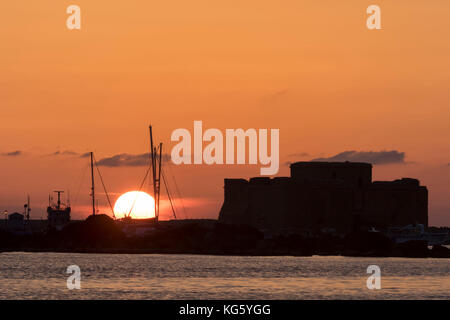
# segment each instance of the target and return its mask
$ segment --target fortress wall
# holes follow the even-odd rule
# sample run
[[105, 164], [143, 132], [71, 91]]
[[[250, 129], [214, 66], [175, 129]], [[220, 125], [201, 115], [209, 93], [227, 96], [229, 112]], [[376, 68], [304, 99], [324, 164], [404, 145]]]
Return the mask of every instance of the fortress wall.
[[250, 179], [248, 193], [249, 197], [247, 214], [251, 225], [263, 229], [267, 229], [277, 231], [289, 229], [308, 229], [319, 230], [325, 227], [332, 227], [340, 231], [345, 232], [349, 231], [352, 225], [352, 216], [353, 196], [351, 188], [332, 185], [319, 187], [292, 183], [292, 180], [283, 178], [284, 180], [271, 179], [265, 178], [267, 180], [261, 179]]
[[394, 226], [404, 226], [410, 224], [419, 223], [428, 226], [428, 191], [426, 187], [418, 185], [418, 180], [416, 185], [408, 183], [406, 180], [404, 184], [397, 181], [391, 182], [374, 183], [367, 191], [366, 202], [363, 217], [365, 221], [370, 222], [377, 226], [389, 227]]
[[249, 209], [248, 214], [252, 223], [252, 225], [262, 229], [271, 228], [269, 221], [274, 219], [278, 214], [276, 206], [277, 201], [276, 196], [273, 191], [273, 188], [271, 179], [267, 177], [262, 178], [258, 177], [259, 178], [251, 178], [249, 184]]
[[274, 199], [274, 208], [273, 214], [269, 215], [267, 219], [267, 225], [276, 230], [282, 229], [289, 225], [290, 221], [289, 218], [290, 196], [289, 198], [290, 191], [292, 187], [291, 179], [287, 177], [281, 177], [272, 179], [272, 192]]
[[219, 215], [219, 220], [223, 222], [235, 224], [252, 224], [247, 214], [249, 197], [248, 196], [248, 188], [249, 182], [244, 179], [224, 179], [224, 202], [221, 208]]
[[352, 228], [353, 224], [353, 196], [352, 189], [347, 187], [341, 188], [336, 188], [328, 190], [331, 203], [329, 210], [325, 214], [323, 218], [324, 224], [320, 227], [330, 227], [335, 229], [341, 232], [350, 232]]
[[282, 177], [272, 179], [266, 184], [254, 184], [250, 183], [251, 197], [250, 208], [257, 220], [257, 225], [265, 229], [278, 230], [284, 228], [289, 222], [287, 218], [289, 211], [289, 190], [291, 187], [291, 182], [290, 178]]
[[328, 186], [316, 187], [312, 187], [305, 185], [297, 185], [292, 188], [290, 194], [290, 207], [288, 211], [288, 225], [298, 229], [304, 229], [319, 230], [323, 228], [333, 228], [340, 231], [345, 232], [351, 228], [352, 222], [352, 189], [345, 187]]

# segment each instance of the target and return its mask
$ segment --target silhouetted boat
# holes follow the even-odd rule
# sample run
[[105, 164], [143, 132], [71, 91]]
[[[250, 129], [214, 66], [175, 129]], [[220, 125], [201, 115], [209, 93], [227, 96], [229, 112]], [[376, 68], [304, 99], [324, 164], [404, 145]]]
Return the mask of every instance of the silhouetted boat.
[[[152, 179], [151, 183], [153, 188], [153, 198], [155, 201], [155, 217], [144, 219], [132, 219], [131, 214], [133, 209], [134, 203], [127, 214], [122, 218], [115, 220], [124, 228], [130, 226], [134, 226], [138, 225], [143, 226], [151, 226], [158, 222], [160, 209], [160, 196], [161, 176], [165, 184], [166, 190], [175, 220], [177, 218], [170, 193], [162, 171], [162, 143], [159, 143], [158, 147], [154, 147], [153, 139], [152, 126], [149, 126], [150, 142], [150, 164], [147, 169], [146, 173], [138, 191], [141, 191], [151, 171]], [[93, 151], [90, 155], [91, 183], [92, 211], [92, 216], [95, 216], [97, 212], [96, 208], [94, 174], [94, 164], [98, 171], [109, 205], [111, 209], [113, 218], [116, 219], [116, 217], [107, 191], [101, 175], [100, 171], [94, 158]]]
[[408, 225], [400, 228], [396, 227], [389, 228], [387, 233], [388, 237], [392, 239], [396, 243], [403, 243], [411, 241], [427, 241], [429, 246], [438, 245], [442, 245], [446, 242], [447, 238], [447, 233], [436, 233], [426, 232], [423, 224], [416, 224], [414, 225]]
[[54, 191], [57, 195], [57, 202], [52, 204], [52, 198], [53, 197], [49, 196], [49, 205], [47, 209], [48, 218], [47, 216], [48, 223], [48, 227], [54, 229], [61, 230], [65, 226], [70, 223], [70, 218], [71, 208], [68, 200], [67, 204], [61, 202], [61, 195], [65, 191]]

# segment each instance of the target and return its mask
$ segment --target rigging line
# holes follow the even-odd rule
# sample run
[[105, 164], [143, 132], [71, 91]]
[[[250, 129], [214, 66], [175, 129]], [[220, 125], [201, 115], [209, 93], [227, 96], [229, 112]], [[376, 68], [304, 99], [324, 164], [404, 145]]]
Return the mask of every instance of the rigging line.
[[[174, 199], [171, 195], [171, 187], [170, 187], [168, 178], [166, 178], [166, 174], [163, 169], [162, 171], [163, 177], [163, 181], [166, 187], [166, 191], [168, 195], [168, 198], [170, 195], [170, 199], [168, 200], [172, 200], [172, 203], [173, 209], [175, 212], [179, 212], [177, 202], [176, 204], [175, 197]], [[174, 216], [176, 216], [175, 214]]]
[[149, 166], [142, 182], [138, 191], [139, 191], [136, 195], [136, 196], [133, 202], [129, 212], [127, 216], [130, 216], [136, 202], [139, 195], [139, 193], [142, 189], [145, 182], [150, 171], [150, 167]]
[[175, 219], [177, 219], [176, 213], [173, 205], [171, 197], [169, 191], [165, 176], [164, 171], [162, 171], [162, 175], [163, 181], [165, 186], [169, 201], [170, 201], [171, 206], [173, 214]]
[[109, 204], [113, 217], [115, 220], [115, 215], [113, 207], [110, 200], [109, 195], [107, 191], [100, 171], [94, 154], [94, 162], [98, 173], [100, 177], [101, 182], [106, 195], [107, 200]]
[[82, 183], [83, 185], [84, 180], [89, 164], [86, 164], [86, 165], [82, 167], [82, 177], [79, 184], [77, 192], [75, 198], [73, 207], [75, 208], [77, 204], [79, 195], [81, 189]]
[[[149, 160], [149, 168], [148, 166], [149, 170], [148, 168], [149, 171], [152, 165], [152, 154], [150, 153], [148, 153], [149, 158], [148, 162]], [[148, 179], [148, 188], [149, 188], [148, 190], [152, 190], [153, 186], [152, 181], [152, 179]], [[148, 192], [151, 193], [150, 191]]]
[[176, 180], [175, 175], [172, 169], [172, 164], [170, 160], [169, 162], [169, 170], [172, 176], [172, 178], [174, 182], [176, 191], [178, 194], [181, 204], [185, 218], [187, 219], [188, 217], [186, 209], [184, 205], [183, 197], [179, 188]]

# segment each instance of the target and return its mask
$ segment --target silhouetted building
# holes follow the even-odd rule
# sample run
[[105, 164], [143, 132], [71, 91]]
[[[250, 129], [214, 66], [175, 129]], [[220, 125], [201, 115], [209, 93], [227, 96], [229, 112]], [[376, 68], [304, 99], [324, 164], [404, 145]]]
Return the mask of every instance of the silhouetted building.
[[8, 215], [7, 228], [8, 231], [12, 233], [21, 233], [24, 231], [25, 227], [24, 215], [23, 215], [19, 213], [15, 212], [13, 213]]
[[54, 191], [57, 195], [57, 202], [52, 204], [52, 199], [53, 198], [49, 197], [49, 205], [47, 209], [48, 218], [47, 216], [48, 224], [48, 228], [60, 230], [65, 226], [70, 223], [70, 218], [71, 208], [69, 204], [65, 204], [61, 202], [61, 194], [64, 191]]
[[8, 223], [12, 224], [23, 225], [24, 221], [24, 215], [16, 212], [13, 213], [8, 215]]
[[392, 181], [372, 181], [372, 165], [367, 163], [337, 162], [299, 162], [291, 164], [291, 177], [260, 177], [248, 179], [225, 179], [224, 203], [220, 211], [219, 220], [227, 223], [251, 225], [261, 229], [278, 230], [278, 231], [291, 229], [302, 230], [310, 230], [333, 229], [339, 232], [350, 232], [354, 226], [380, 227], [403, 226], [408, 224], [421, 223], [428, 227], [428, 192], [426, 187], [420, 185], [418, 180], [409, 178]]

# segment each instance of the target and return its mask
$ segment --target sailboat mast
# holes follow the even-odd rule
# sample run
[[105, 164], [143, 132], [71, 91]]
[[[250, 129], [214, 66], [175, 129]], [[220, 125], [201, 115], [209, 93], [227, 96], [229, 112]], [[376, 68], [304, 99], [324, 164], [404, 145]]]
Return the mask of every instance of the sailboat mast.
[[151, 161], [152, 176], [153, 192], [153, 197], [155, 201], [155, 217], [157, 220], [157, 213], [156, 194], [156, 168], [155, 164], [156, 155], [154, 151], [153, 136], [152, 131], [152, 127], [150, 124], [149, 128], [150, 138]]
[[30, 197], [28, 193], [27, 198], [27, 205], [26, 216], [28, 222], [30, 218]]
[[90, 157], [91, 175], [91, 182], [92, 208], [92, 214], [95, 215], [96, 211], [95, 207], [96, 207], [95, 197], [95, 193], [94, 174], [94, 167], [93, 152], [90, 152]]
[[159, 148], [159, 161], [158, 184], [157, 204], [158, 210], [158, 218], [159, 218], [160, 200], [160, 179], [161, 175], [162, 157], [162, 143], [160, 143]]

